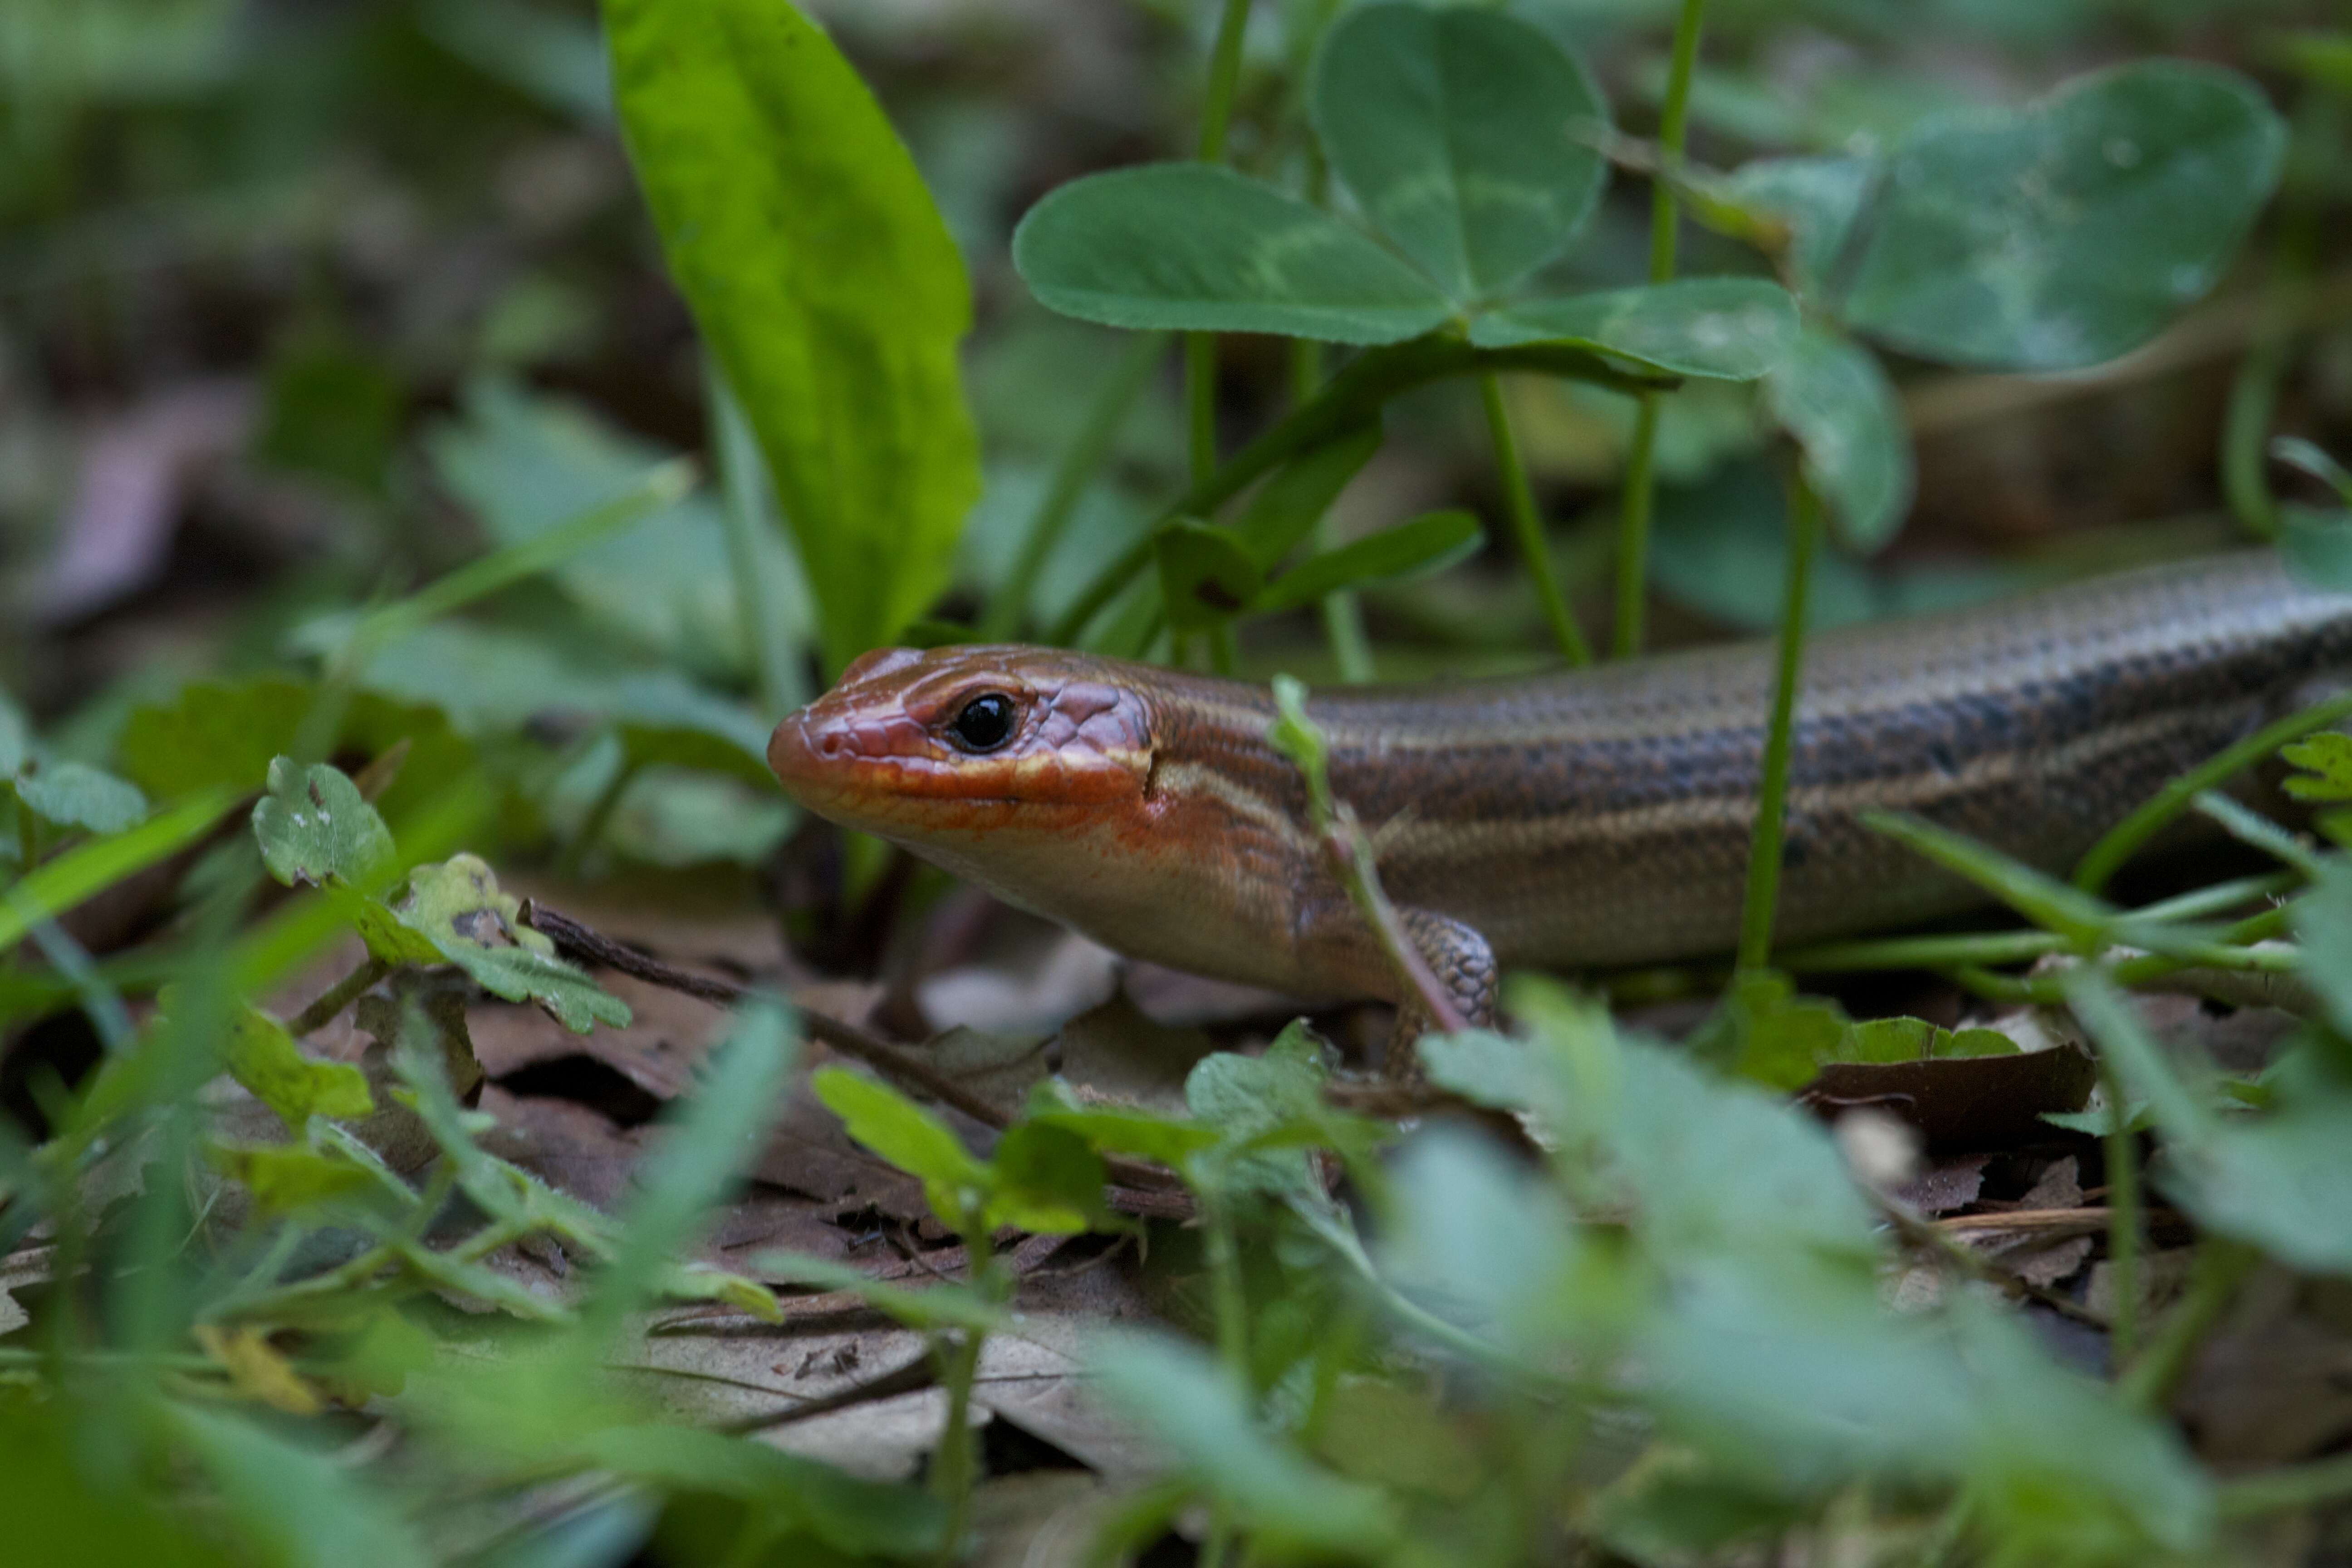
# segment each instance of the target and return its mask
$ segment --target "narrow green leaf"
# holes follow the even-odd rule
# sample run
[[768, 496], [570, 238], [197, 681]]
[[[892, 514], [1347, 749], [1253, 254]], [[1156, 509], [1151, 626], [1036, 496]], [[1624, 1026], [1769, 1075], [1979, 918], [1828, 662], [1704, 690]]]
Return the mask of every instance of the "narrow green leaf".
[[1843, 306], [1847, 323], [1927, 358], [2012, 370], [2056, 370], [2097, 363], [2140, 345], [2213, 286], [2278, 181], [2286, 141], [2284, 125], [2252, 81], [2204, 63], [2153, 58], [2077, 78], [2049, 98], [2021, 109], [1980, 110], [1930, 121], [1906, 135], [1888, 161], [1884, 195], [1871, 211], [1872, 235]]
[[1476, 346], [1499, 348], [1542, 342], [1587, 347], [1665, 374], [1738, 381], [1754, 380], [1782, 363], [1799, 335], [1796, 305], [1785, 289], [1766, 279], [1693, 278], [1620, 289], [1517, 301], [1480, 315], [1472, 321], [1469, 338]]
[[1232, 531], [1186, 519], [1178, 519], [1160, 527], [1153, 537], [1154, 551], [1170, 625], [1179, 632], [1195, 632], [1221, 626], [1254, 605], [1263, 589], [1263, 575], [1255, 561]]
[[1311, 532], [1319, 520], [1381, 444], [1382, 433], [1376, 423], [1316, 447], [1290, 461], [1257, 489], [1230, 529], [1261, 569], [1272, 571]]
[[1453, 309], [1435, 287], [1367, 237], [1318, 208], [1220, 166], [1172, 163], [1115, 171], [1061, 184], [1032, 208], [1014, 233], [1013, 258], [1020, 274], [1041, 303], [1065, 314], [1118, 327], [1276, 333], [1332, 342], [1373, 344], [1414, 338], [1448, 320]]
[[1476, 516], [1459, 510], [1429, 513], [1328, 552], [1311, 556], [1267, 585], [1251, 606], [1255, 612], [1269, 613], [1313, 603], [1340, 589], [1436, 572], [1469, 557], [1484, 545], [1484, 531]]
[[2308, 586], [2334, 592], [2352, 593], [2352, 510], [2324, 510], [2298, 505], [2281, 507], [2282, 526], [2278, 542], [2281, 556], [2293, 575]]
[[2312, 442], [2297, 437], [2278, 437], [2270, 445], [2270, 455], [2273, 459], [2290, 466], [2326, 484], [2335, 490], [2345, 506], [2352, 508], [2352, 470], [2348, 470], [2330, 454]]
[[1581, 64], [1545, 33], [1507, 15], [1474, 8], [1370, 4], [1348, 10], [1326, 33], [1311, 69], [1308, 91], [1314, 123], [1328, 155], [1372, 222], [1459, 306], [1507, 286], [1563, 249], [1595, 205], [1608, 174], [1601, 142], [1609, 130], [1609, 107]]
[[924, 611], [947, 582], [954, 544], [981, 486], [977, 440], [961, 387], [956, 353], [971, 314], [962, 261], [908, 153], [870, 92], [824, 32], [785, 0], [606, 0], [604, 10], [618, 115], [674, 276], [758, 436], [820, 608], [827, 658], [837, 668]]
[[[947, 1541], [948, 1508], [937, 1496], [908, 1485], [856, 1478], [814, 1459], [789, 1454], [766, 1442], [677, 1426], [614, 1426], [582, 1437], [575, 1451], [585, 1464], [667, 1493], [715, 1492], [750, 1506], [746, 1538], [770, 1542], [803, 1531], [835, 1552], [862, 1561], [932, 1559]], [[779, 1543], [778, 1557], [793, 1557], [792, 1546]]]
[[2114, 911], [2099, 900], [2020, 863], [1992, 848], [1911, 815], [1875, 811], [1864, 814], [1864, 825], [1901, 843], [1932, 861], [1974, 883], [2033, 922], [2081, 944], [2095, 943], [2105, 936], [2116, 919]]
[[226, 792], [206, 792], [184, 800], [126, 833], [90, 841], [47, 862], [0, 895], [0, 952], [20, 941], [33, 924], [65, 912], [104, 889], [173, 855], [208, 832], [236, 801]]
[[1914, 463], [1909, 433], [1892, 384], [1870, 350], [1826, 327], [1809, 323], [1796, 337], [1790, 353], [1764, 379], [1765, 397], [1774, 417], [1799, 442], [1806, 481], [1827, 505], [1843, 542], [1864, 554], [1878, 550], [1900, 530], [1913, 496]]
[[176, 1405], [170, 1408], [171, 1426], [218, 1490], [239, 1536], [268, 1561], [304, 1568], [428, 1568], [434, 1558], [404, 1515], [334, 1457], [276, 1435], [231, 1413]]
[[598, 1283], [597, 1317], [606, 1328], [616, 1327], [620, 1316], [638, 1305], [665, 1260], [689, 1249], [708, 1214], [758, 1156], [779, 1110], [796, 1050], [789, 1016], [779, 1005], [762, 1001], [744, 1010], [726, 1039], [707, 1060], [691, 1095], [672, 1104], [655, 1152], [645, 1163], [621, 1226], [612, 1263]]
[[933, 1283], [916, 1289], [876, 1279], [846, 1262], [788, 1251], [768, 1251], [754, 1258], [750, 1266], [763, 1278], [782, 1284], [801, 1285], [856, 1295], [898, 1322], [916, 1329], [959, 1328], [980, 1333], [998, 1332], [1013, 1326], [1010, 1317], [967, 1285], [951, 1282]]

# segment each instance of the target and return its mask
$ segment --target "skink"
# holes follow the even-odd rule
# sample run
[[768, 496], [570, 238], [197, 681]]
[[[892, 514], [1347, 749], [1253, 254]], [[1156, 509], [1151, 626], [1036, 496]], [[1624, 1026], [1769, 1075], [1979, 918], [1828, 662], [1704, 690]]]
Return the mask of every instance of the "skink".
[[[779, 725], [768, 758], [788, 793], [814, 813], [893, 840], [956, 874], [1129, 955], [1312, 998], [1406, 1000], [1381, 950], [1326, 866], [1296, 770], [1265, 739], [1274, 704], [1262, 688], [1081, 653], [1013, 645], [867, 653], [827, 693]], [[2044, 868], [2060, 869], [2161, 784], [2302, 700], [2315, 683], [2352, 668], [2352, 598], [2302, 587], [2265, 552], [2150, 568], [1961, 611], [1828, 632], [1808, 647], [1797, 716], [1777, 932], [1785, 942], [1849, 934], [1957, 913], [1980, 899], [1862, 824], [1870, 809], [1909, 810]], [[1333, 789], [1372, 830], [1381, 876], [1411, 935], [1466, 1016], [1490, 1017], [1498, 965], [1618, 966], [1725, 952], [1735, 943], [1773, 675], [1772, 648], [1749, 643], [1517, 680], [1318, 692], [1307, 710], [1330, 741]]]

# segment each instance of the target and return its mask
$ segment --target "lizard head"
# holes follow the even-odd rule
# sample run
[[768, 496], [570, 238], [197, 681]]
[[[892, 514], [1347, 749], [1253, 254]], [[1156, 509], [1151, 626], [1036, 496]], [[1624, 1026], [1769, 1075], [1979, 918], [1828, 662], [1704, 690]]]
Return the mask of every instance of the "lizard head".
[[1018, 646], [961, 646], [930, 650], [879, 649], [854, 660], [833, 689], [780, 722], [768, 747], [769, 763], [789, 796], [818, 816], [925, 850], [986, 834], [1071, 832], [1105, 820], [1142, 797], [1152, 761], [1152, 716], [1147, 700], [1108, 661], [1084, 654]]

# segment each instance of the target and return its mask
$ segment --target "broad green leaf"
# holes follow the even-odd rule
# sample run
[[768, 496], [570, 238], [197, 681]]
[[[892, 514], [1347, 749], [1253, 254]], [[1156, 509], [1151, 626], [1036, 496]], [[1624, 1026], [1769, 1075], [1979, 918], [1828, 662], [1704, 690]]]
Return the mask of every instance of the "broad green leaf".
[[992, 1192], [986, 1216], [988, 1223], [1045, 1234], [1079, 1234], [1090, 1229], [1115, 1229], [1120, 1223], [1104, 1203], [1107, 1176], [1104, 1163], [1086, 1138], [1076, 1131], [1046, 1123], [1024, 1121], [1004, 1133], [991, 1159]]
[[[280, 679], [264, 678], [232, 683], [201, 682], [184, 688], [168, 702], [141, 706], [128, 719], [118, 749], [121, 771], [154, 800], [172, 800], [194, 791], [218, 787], [250, 795], [264, 788], [271, 760], [293, 749], [306, 718], [320, 697], [317, 689]], [[379, 799], [379, 809], [394, 821], [439, 796], [456, 777], [475, 766], [473, 747], [453, 733], [444, 715], [363, 692], [349, 700], [336, 748], [378, 757], [404, 741], [411, 747], [402, 772]]]
[[1470, 323], [1470, 341], [1482, 347], [1505, 347], [1546, 341], [1583, 346], [1670, 374], [1750, 381], [1781, 364], [1798, 336], [1799, 321], [1793, 300], [1780, 286], [1763, 279], [1724, 277], [1686, 279], [1633, 288], [1518, 301], [1480, 315]]
[[17, 800], [36, 815], [49, 822], [101, 835], [122, 832], [144, 818], [149, 808], [146, 797], [134, 784], [104, 771], [75, 762], [58, 762], [20, 773], [13, 783]]
[[1492, 1334], [1512, 1350], [1531, 1351], [1560, 1331], [1557, 1304], [1576, 1237], [1557, 1191], [1486, 1141], [1457, 1128], [1441, 1127], [1421, 1134], [1406, 1145], [1391, 1166], [1391, 1209], [1379, 1241], [1382, 1273], [1421, 1302], [1482, 1335]]
[[2141, 344], [2214, 285], [2278, 180], [2286, 139], [2283, 123], [2253, 84], [2235, 73], [2197, 62], [2143, 59], [2076, 79], [2048, 99], [2019, 110], [1985, 110], [1930, 122], [1905, 137], [1887, 163], [1884, 193], [1870, 213], [1871, 237], [1843, 308], [1847, 323], [1929, 359], [2016, 370], [2056, 370], [2102, 363]]
[[[584, 407], [563, 399], [533, 394], [505, 379], [486, 378], [466, 388], [462, 417], [429, 429], [425, 441], [438, 479], [477, 512], [492, 542], [505, 546], [531, 539], [628, 491], [673, 452], [613, 430]], [[749, 672], [753, 657], [719, 502], [706, 493], [696, 493], [658, 510], [554, 566], [552, 579], [596, 623], [656, 655], [704, 673], [732, 676]], [[753, 533], [753, 563], [762, 581], [764, 601], [786, 620], [786, 635], [796, 645], [807, 638], [813, 612], [797, 562], [785, 540], [763, 528]]]
[[1381, 432], [1375, 424], [1315, 447], [1293, 459], [1259, 488], [1233, 523], [1231, 531], [1260, 568], [1271, 571], [1310, 534], [1324, 513], [1381, 444]]
[[1736, 976], [1716, 1017], [1710, 1020], [1694, 1043], [1700, 1055], [1726, 1063], [1736, 1075], [1775, 1089], [1793, 1090], [1811, 1079], [1821, 1065], [1834, 1058], [1850, 1026], [1843, 1009], [1832, 1001], [1798, 995], [1789, 976], [1775, 971], [1757, 971]]
[[[240, 1006], [230, 1020], [225, 1064], [235, 1080], [275, 1111], [289, 1130], [299, 1132], [313, 1114], [340, 1119], [363, 1118], [376, 1109], [362, 1069], [349, 1063], [315, 1061], [302, 1055], [292, 1037], [276, 1017], [249, 1006]], [[170, 1010], [169, 987], [163, 1005]]]
[[1789, 279], [1807, 299], [1833, 307], [1834, 274], [1879, 165], [1863, 157], [1825, 156], [1751, 160], [1732, 173], [1725, 182], [1725, 195], [1750, 212], [1769, 217], [1787, 228], [1786, 263]]
[[4, 689], [0, 689], [0, 776], [13, 775], [18, 772], [32, 754], [32, 734], [30, 726], [21, 709]]
[[[1293, 1023], [1258, 1057], [1220, 1052], [1202, 1058], [1187, 1076], [1184, 1093], [1188, 1107], [1199, 1121], [1218, 1131], [1228, 1148], [1243, 1146], [1289, 1123], [1314, 1118], [1322, 1109], [1322, 1088], [1328, 1075], [1318, 1047], [1301, 1024]], [[1303, 1150], [1286, 1149], [1232, 1156], [1220, 1153], [1213, 1173], [1198, 1160], [1192, 1168], [1195, 1178], [1243, 1190], [1284, 1194], [1310, 1190], [1314, 1182]]]
[[1186, 519], [1177, 519], [1160, 527], [1152, 537], [1155, 557], [1170, 624], [1178, 632], [1196, 632], [1220, 626], [1255, 603], [1263, 586], [1263, 575], [1256, 563], [1232, 531]]
[[946, 583], [958, 533], [981, 486], [977, 443], [960, 379], [957, 345], [970, 327], [971, 303], [961, 259], [908, 154], [874, 98], [824, 33], [785, 0], [606, 0], [604, 11], [618, 115], [673, 275], [755, 429], [820, 611], [827, 661], [838, 668], [924, 611]]
[[945, 1543], [949, 1522], [946, 1506], [937, 1496], [911, 1486], [861, 1479], [756, 1439], [671, 1425], [610, 1427], [580, 1439], [575, 1452], [585, 1464], [665, 1492], [712, 1491], [751, 1506], [754, 1517], [745, 1538], [766, 1542], [782, 1534], [806, 1532], [835, 1552], [863, 1560], [874, 1556], [900, 1560], [934, 1557]]
[[436, 1560], [402, 1510], [334, 1456], [273, 1433], [235, 1414], [175, 1405], [168, 1410], [172, 1427], [219, 1492], [238, 1537], [266, 1561], [299, 1568], [425, 1568]]
[[1267, 1435], [1254, 1419], [1247, 1401], [1224, 1369], [1191, 1345], [1162, 1336], [1127, 1334], [1103, 1341], [1090, 1360], [1091, 1375], [1103, 1398], [1165, 1448], [1170, 1458], [1268, 1542], [1375, 1560], [1387, 1557], [1400, 1523], [1385, 1494], [1332, 1475]]
[[1460, 510], [1429, 513], [1325, 552], [1310, 556], [1267, 585], [1251, 607], [1255, 611], [1270, 613], [1317, 602], [1332, 593], [1358, 585], [1433, 573], [1467, 558], [1484, 544], [1484, 531], [1476, 517]]
[[264, 861], [273, 878], [288, 885], [366, 887], [387, 871], [395, 855], [393, 839], [382, 818], [348, 777], [327, 763], [303, 766], [282, 755], [269, 763], [268, 794], [255, 806], [252, 823]]
[[1825, 327], [1809, 324], [1796, 338], [1791, 351], [1764, 380], [1765, 398], [1775, 419], [1797, 439], [1806, 481], [1825, 503], [1843, 542], [1861, 552], [1873, 552], [1888, 542], [1901, 527], [1912, 499], [1915, 468], [1909, 434], [1894, 388], [1871, 351]]
[[1609, 108], [1582, 66], [1548, 35], [1507, 16], [1475, 8], [1372, 4], [1349, 9], [1327, 31], [1310, 71], [1309, 98], [1315, 125], [1327, 154], [1373, 224], [1460, 306], [1507, 286], [1561, 250], [1597, 202], [1608, 173], [1601, 140], [1609, 129]]
[[2352, 593], [2352, 510], [2326, 510], [2297, 505], [2282, 507], [2282, 527], [2278, 543], [2281, 557], [2293, 575], [2309, 586], [2333, 592]]
[[392, 909], [401, 926], [423, 938], [441, 958], [462, 968], [478, 984], [504, 1000], [536, 1003], [574, 1033], [588, 1034], [597, 1022], [621, 1027], [630, 1022], [630, 1009], [580, 971], [555, 956], [550, 939], [520, 922], [519, 900], [501, 891], [492, 869], [476, 856], [461, 854], [440, 865], [419, 868], [411, 874], [407, 893]]
[[1429, 1081], [1483, 1107], [1507, 1111], [1542, 1110], [1549, 1102], [1549, 1079], [1528, 1045], [1489, 1030], [1471, 1029], [1450, 1035], [1426, 1035], [1416, 1045]]
[[893, 1320], [914, 1329], [960, 1328], [985, 1334], [1011, 1328], [1009, 1314], [986, 1300], [967, 1284], [938, 1281], [917, 1289], [876, 1279], [853, 1265], [833, 1259], [786, 1251], [768, 1251], [756, 1256], [750, 1265], [764, 1278], [781, 1284], [814, 1286], [824, 1290], [854, 1293]]
[[1220, 1136], [1212, 1129], [1131, 1110], [1087, 1108], [1075, 1109], [1032, 1110], [1027, 1119], [1038, 1124], [1058, 1127], [1076, 1134], [1099, 1152], [1131, 1155], [1182, 1171], [1192, 1157], [1218, 1143]]
[[[666, 1260], [688, 1249], [709, 1211], [758, 1158], [780, 1108], [796, 1050], [790, 1018], [777, 1005], [758, 1002], [742, 1012], [725, 1041], [707, 1058], [691, 1095], [671, 1104], [654, 1152], [642, 1164], [635, 1193], [625, 1213], [612, 1263], [598, 1283], [599, 1317], [606, 1329], [616, 1327], [619, 1316], [637, 1306]], [[782, 1315], [771, 1299], [763, 1314], [780, 1321]]]
[[951, 1229], [962, 1230], [987, 1190], [991, 1174], [941, 1121], [893, 1089], [871, 1078], [842, 1068], [827, 1067], [812, 1075], [812, 1084], [820, 1100], [841, 1118], [851, 1137], [898, 1169], [921, 1179], [933, 1211]]
[[1445, 321], [1454, 311], [1438, 289], [1366, 236], [1324, 211], [1225, 168], [1171, 162], [1093, 175], [1058, 186], [1029, 211], [1015, 232], [1013, 255], [1020, 274], [1041, 303], [1065, 314], [1118, 327], [1274, 333], [1348, 343], [1388, 343], [1417, 336]]
[[1965, 1058], [2015, 1054], [2021, 1049], [2012, 1038], [1998, 1031], [1980, 1027], [1952, 1031], [1916, 1017], [1894, 1017], [1850, 1024], [1836, 1048], [1835, 1060], [1880, 1064], [1952, 1058]]
[[[2273, 1109], [2253, 1116], [2224, 1116], [2181, 1082], [2116, 989], [2095, 971], [2078, 969], [2068, 975], [2068, 1000], [2127, 1089], [2145, 1100], [2165, 1139], [2162, 1157], [2151, 1173], [2161, 1190], [2206, 1227], [2249, 1243], [2299, 1270], [2352, 1278], [2352, 1089], [2336, 1064], [2309, 1053], [2290, 1095], [2283, 1089]], [[2327, 987], [2340, 994], [2345, 986], [2340, 973]], [[2340, 906], [2322, 912], [2321, 920], [2344, 914]]]

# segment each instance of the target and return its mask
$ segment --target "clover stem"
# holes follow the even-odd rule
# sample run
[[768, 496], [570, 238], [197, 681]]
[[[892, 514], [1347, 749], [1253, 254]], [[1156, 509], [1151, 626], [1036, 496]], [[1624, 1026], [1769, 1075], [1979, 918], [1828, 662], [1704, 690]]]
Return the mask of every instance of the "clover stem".
[[1504, 490], [1507, 511], [1524, 565], [1537, 591], [1546, 618], [1564, 658], [1573, 666], [1583, 667], [1593, 662], [1590, 647], [1576, 625], [1559, 586], [1528, 478], [1510, 425], [1498, 375], [1490, 369], [1479, 376], [1483, 405]]
[[1800, 473], [1791, 477], [1790, 542], [1779, 644], [1779, 665], [1752, 838], [1738, 955], [1739, 970], [1760, 969], [1769, 961], [1780, 870], [1794, 710], [1801, 674], [1811, 573], [1823, 527], [1820, 502]]

